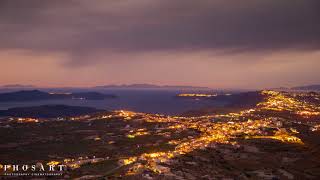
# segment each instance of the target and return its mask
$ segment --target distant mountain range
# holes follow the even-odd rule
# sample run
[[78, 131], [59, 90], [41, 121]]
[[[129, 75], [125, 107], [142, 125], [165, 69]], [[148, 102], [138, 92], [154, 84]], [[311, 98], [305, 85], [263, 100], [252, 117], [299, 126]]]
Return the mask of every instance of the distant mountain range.
[[[92, 88], [75, 88], [71, 87], [51, 88], [36, 88], [38, 87], [32, 85], [12, 84], [0, 86], [0, 89], [4, 89], [2, 90], [8, 89], [12, 91], [13, 90], [23, 90], [40, 89], [45, 91], [52, 90], [62, 90], [60, 89], [67, 90], [74, 90], [81, 89], [85, 90], [90, 89], [165, 89], [186, 90], [209, 90], [213, 89], [208, 87], [190, 86], [182, 86], [160, 85], [148, 84], [142, 83], [144, 84], [132, 84], [112, 85], [108, 85], [96, 86]], [[291, 87], [283, 87], [273, 88], [271, 89], [278, 90], [295, 90], [316, 91], [320, 91], [320, 84], [316, 84], [314, 85], [310, 85]]]
[[26, 89], [30, 88], [34, 88], [36, 87], [32, 85], [28, 85], [14, 84], [8, 84], [10, 85], [6, 85], [0, 86], [0, 88], [11, 89], [19, 89], [28, 88]]
[[164, 86], [149, 84], [131, 84], [127, 85], [126, 84], [122, 85], [113, 85], [97, 86], [94, 88], [105, 89], [139, 89], [211, 89], [207, 87], [189, 86], [174, 86], [164, 85]]
[[[96, 86], [92, 88], [95, 89], [183, 89], [181, 90], [185, 89], [206, 90], [211, 89], [207, 87], [191, 86], [174, 86], [166, 85], [160, 86], [162, 85], [146, 84], [123, 84], [121, 85], [108, 85]], [[40, 88], [42, 87], [37, 88], [36, 86], [31, 85], [11, 84], [10, 85], [6, 85], [0, 86], [0, 89], [6, 89], [13, 90], [11, 89], [21, 90], [40, 89], [58, 89], [56, 90], [63, 89], [91, 89], [89, 88], [75, 88], [71, 87], [51, 88]]]
[[43, 105], [45, 106], [25, 107], [11, 108], [7, 110], [0, 110], [0, 116], [20, 117], [39, 118], [49, 118], [66, 117], [83, 115], [101, 112], [105, 112], [107, 111], [88, 107], [75, 106], [57, 105], [56, 105]]
[[272, 90], [281, 91], [320, 91], [320, 85], [304, 85], [306, 86], [301, 86], [289, 87], [285, 87], [271, 88]]
[[50, 93], [37, 90], [24, 90], [22, 91], [13, 92], [5, 93], [1, 93], [0, 96], [0, 102], [24, 101], [28, 101], [47, 100], [70, 99], [74, 99], [85, 100], [83, 99], [92, 100], [102, 100], [108, 98], [115, 98], [116, 96], [114, 95], [98, 93], [99, 92], [89, 92], [69, 93]]

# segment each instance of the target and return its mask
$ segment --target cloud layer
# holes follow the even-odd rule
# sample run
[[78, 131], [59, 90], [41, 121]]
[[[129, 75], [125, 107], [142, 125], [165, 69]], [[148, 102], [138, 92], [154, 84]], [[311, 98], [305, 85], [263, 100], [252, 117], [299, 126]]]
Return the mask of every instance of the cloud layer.
[[[0, 66], [8, 69], [0, 72], [0, 83], [23, 83], [67, 85], [86, 85], [114, 83], [138, 83], [185, 84], [218, 87], [252, 87], [289, 85], [318, 82], [319, 71], [313, 67], [319, 67], [320, 33], [320, 0], [120, 0], [70, 0], [66, 1], [58, 0], [0, 0]], [[29, 72], [21, 73], [28, 68]], [[11, 70], [16, 67], [16, 71]]]
[[160, 0], [150, 1], [146, 0], [128, 1], [102, 1], [98, 0], [84, 1], [62, 1], [52, 0], [48, 1], [34, 0], [23, 1], [11, 0], [1, 1], [0, 17], [1, 41], [0, 48], [17, 48], [44, 51], [62, 51], [74, 55], [94, 53], [98, 51], [132, 52], [186, 50], [201, 50], [206, 49], [210, 50], [223, 49], [233, 52], [244, 51], [257, 51], [278, 50], [290, 48], [307, 49], [318, 49], [320, 45], [320, 2], [316, 0], [303, 1], [299, 0], [214, 0], [204, 0], [200, 1], [188, 0]]

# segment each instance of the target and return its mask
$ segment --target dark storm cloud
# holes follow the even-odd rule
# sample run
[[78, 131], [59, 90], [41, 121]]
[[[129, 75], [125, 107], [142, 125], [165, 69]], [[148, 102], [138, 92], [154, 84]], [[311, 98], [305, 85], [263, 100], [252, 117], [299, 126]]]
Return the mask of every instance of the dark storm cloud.
[[302, 49], [320, 49], [320, 0], [156, 0], [101, 1], [79, 1], [37, 0], [20, 1], [16, 0], [2, 0], [0, 4], [0, 49], [23, 49], [35, 51], [64, 52], [74, 56], [86, 56], [99, 51], [112, 51], [124, 53], [133, 52], [195, 50], [230, 50], [230, 52], [280, 50], [289, 48]]

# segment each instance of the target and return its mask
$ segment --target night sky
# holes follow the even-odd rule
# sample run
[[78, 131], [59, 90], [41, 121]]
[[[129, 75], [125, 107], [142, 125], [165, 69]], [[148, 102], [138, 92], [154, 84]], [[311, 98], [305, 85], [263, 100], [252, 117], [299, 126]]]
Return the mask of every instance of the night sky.
[[294, 86], [320, 83], [320, 0], [314, 0], [73, 0], [0, 0], [0, 85], [11, 84], [30, 84], [40, 86], [60, 87], [65, 86], [90, 86], [112, 84], [122, 84], [145, 83], [164, 85], [183, 85], [206, 86], [214, 88], [264, 88], [284, 86]]

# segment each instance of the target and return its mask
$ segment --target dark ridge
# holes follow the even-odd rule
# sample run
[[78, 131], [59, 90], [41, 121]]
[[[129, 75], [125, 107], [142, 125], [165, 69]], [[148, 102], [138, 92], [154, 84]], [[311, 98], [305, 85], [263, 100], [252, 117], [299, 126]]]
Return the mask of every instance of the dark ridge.
[[41, 118], [51, 118], [64, 117], [77, 116], [96, 113], [100, 112], [104, 112], [107, 110], [103, 110], [89, 107], [74, 106], [58, 105], [42, 105], [44, 106], [24, 107], [11, 108], [9, 109], [0, 111], [0, 116], [19, 117]]
[[225, 102], [225, 105], [222, 107], [207, 107], [195, 110], [186, 111], [180, 115], [184, 116], [199, 116], [211, 114], [221, 114], [233, 112], [237, 112], [246, 109], [255, 107], [256, 105], [264, 100], [265, 96], [261, 94], [261, 91], [255, 91], [253, 92], [247, 92], [228, 95], [219, 95], [214, 97], [210, 97], [211, 100], [216, 101]]
[[211, 99], [220, 101], [224, 101], [228, 102], [226, 106], [229, 107], [236, 108], [234, 107], [241, 108], [251, 108], [255, 106], [260, 102], [264, 100], [265, 96], [261, 94], [261, 91], [255, 91], [253, 92], [247, 92], [234, 94], [228, 95], [219, 95], [215, 97], [212, 97]]
[[117, 97], [115, 95], [98, 93], [99, 92], [91, 92], [71, 93], [50, 93], [37, 90], [24, 90], [22, 91], [12, 92], [8, 93], [4, 93], [0, 94], [0, 102], [22, 101], [29, 101], [48, 100], [69, 99], [78, 99], [97, 100], [102, 100], [108, 98], [113, 98]]
[[299, 86], [291, 88], [293, 90], [297, 90], [312, 91], [320, 91], [320, 85], [309, 85], [305, 86]]

